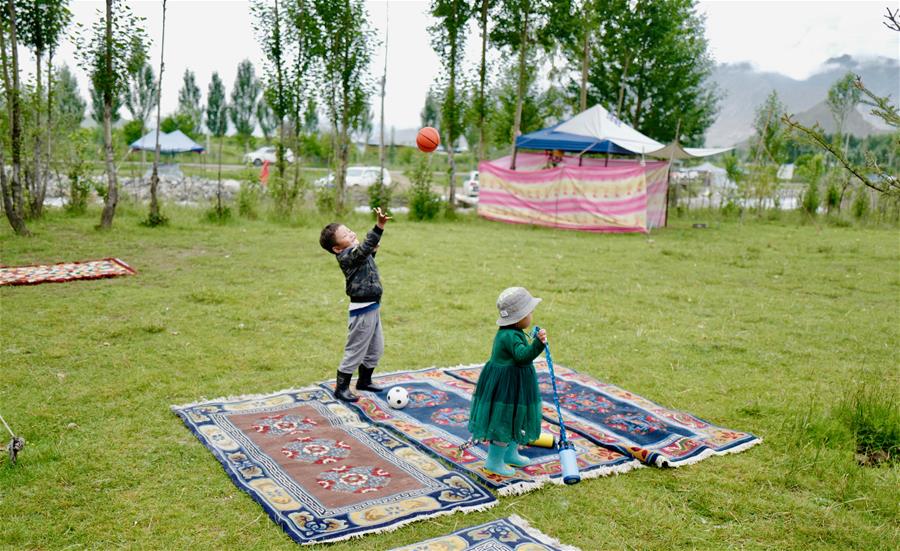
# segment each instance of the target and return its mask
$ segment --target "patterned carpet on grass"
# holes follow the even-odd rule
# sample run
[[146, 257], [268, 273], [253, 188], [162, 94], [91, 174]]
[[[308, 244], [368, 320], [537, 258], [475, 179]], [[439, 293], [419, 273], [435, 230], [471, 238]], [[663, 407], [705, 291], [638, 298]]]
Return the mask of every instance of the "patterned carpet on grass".
[[56, 283], [76, 280], [108, 278], [135, 274], [136, 271], [120, 259], [112, 258], [81, 262], [73, 262], [44, 265], [12, 266], [0, 266], [0, 286], [11, 285], [33, 285], [43, 283]]
[[405, 443], [385, 429], [362, 421], [356, 414], [319, 387], [278, 392], [271, 395], [214, 400], [171, 408], [214, 455], [234, 483], [259, 503], [272, 519], [296, 541], [305, 544], [338, 541], [368, 533], [392, 530], [407, 523], [459, 511], [484, 510], [496, 504], [496, 499], [489, 491], [463, 476], [447, 469], [421, 451]]
[[[530, 466], [517, 469], [513, 477], [505, 477], [485, 471], [483, 467], [487, 456], [487, 445], [480, 444], [461, 451], [458, 447], [469, 439], [467, 427], [471, 397], [474, 387], [472, 383], [449, 376], [444, 369], [430, 368], [425, 370], [396, 372], [375, 376], [375, 382], [383, 387], [402, 386], [409, 392], [409, 403], [404, 409], [392, 409], [386, 401], [387, 393], [360, 392], [360, 401], [350, 405], [366, 420], [377, 426], [385, 427], [429, 453], [448, 462], [458, 471], [476, 477], [481, 482], [501, 495], [518, 494], [535, 489], [548, 482], [562, 484], [562, 478], [558, 455], [556, 450], [529, 446], [523, 448], [523, 454], [533, 460]], [[583, 436], [572, 434], [570, 440], [576, 447], [582, 477], [588, 478], [625, 472], [642, 465], [630, 456], [597, 445]], [[545, 421], [542, 430], [558, 435], [558, 426]], [[331, 391], [334, 387], [334, 381], [320, 384]]]
[[[709, 456], [740, 452], [762, 441], [752, 434], [719, 427], [685, 412], [666, 408], [633, 393], [554, 363], [558, 390], [566, 427], [599, 445], [631, 456], [649, 465], [664, 467], [676, 467], [697, 462]], [[551, 385], [545, 361], [536, 361], [545, 419], [553, 423], [557, 423], [557, 414], [553, 402]], [[482, 366], [449, 368], [446, 373], [468, 383], [476, 383]]]
[[445, 536], [435, 538], [391, 550], [392, 551], [580, 551], [575, 547], [562, 544], [557, 540], [530, 526], [528, 522], [515, 514], [509, 517], [498, 519], [487, 523], [462, 529]]

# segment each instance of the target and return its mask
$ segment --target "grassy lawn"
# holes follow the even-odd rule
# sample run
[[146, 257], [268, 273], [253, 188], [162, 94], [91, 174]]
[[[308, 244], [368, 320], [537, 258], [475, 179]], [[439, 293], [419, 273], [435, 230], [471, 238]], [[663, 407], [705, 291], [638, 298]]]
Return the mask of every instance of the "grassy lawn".
[[[496, 295], [508, 285], [523, 285], [544, 299], [534, 319], [549, 330], [555, 361], [721, 425], [762, 435], [764, 443], [745, 452], [671, 470], [651, 469], [505, 498], [493, 510], [414, 523], [395, 532], [333, 545], [327, 549], [383, 549], [449, 533], [459, 528], [517, 512], [545, 532], [582, 549], [771, 548], [889, 549], [899, 540], [898, 463], [872, 468], [857, 467], [852, 445], [819, 440], [809, 429], [849, 392], [866, 380], [894, 390], [900, 385], [900, 234], [894, 229], [802, 225], [792, 222], [722, 222], [697, 231], [685, 219], [651, 235], [594, 235], [498, 224], [468, 218], [454, 223], [394, 222], [387, 230], [378, 259], [385, 287], [383, 316], [387, 345], [381, 371], [473, 363], [487, 359], [493, 335]], [[0, 547], [50, 549], [66, 548], [291, 549], [296, 545], [227, 477], [215, 459], [168, 409], [171, 404], [297, 387], [333, 377], [345, 340], [346, 302], [342, 276], [333, 258], [318, 247], [318, 232], [325, 220], [312, 215], [291, 224], [241, 220], [221, 227], [202, 223], [198, 211], [168, 209], [172, 225], [154, 230], [137, 225], [144, 212], [125, 205], [108, 234], [94, 231], [99, 214], [70, 218], [56, 212], [33, 227], [35, 238], [15, 238], [4, 221], [0, 230], [0, 262], [10, 265], [118, 256], [136, 268], [140, 275], [116, 279], [0, 289], [0, 413], [28, 442], [18, 467], [0, 459]], [[348, 224], [359, 232], [369, 227], [370, 219], [354, 218]]]

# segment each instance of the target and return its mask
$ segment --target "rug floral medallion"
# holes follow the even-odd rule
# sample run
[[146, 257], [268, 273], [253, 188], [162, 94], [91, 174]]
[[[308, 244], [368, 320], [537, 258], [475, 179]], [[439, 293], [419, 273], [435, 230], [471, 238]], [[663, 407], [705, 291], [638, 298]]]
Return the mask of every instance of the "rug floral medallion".
[[251, 495], [292, 538], [301, 543], [337, 541], [368, 533], [389, 530], [413, 521], [458, 511], [483, 510], [496, 504], [496, 499], [487, 489], [452, 471], [382, 428], [361, 421], [355, 413], [321, 389], [302, 389], [258, 397], [217, 400], [172, 408], [191, 430], [215, 456], [236, 485]]

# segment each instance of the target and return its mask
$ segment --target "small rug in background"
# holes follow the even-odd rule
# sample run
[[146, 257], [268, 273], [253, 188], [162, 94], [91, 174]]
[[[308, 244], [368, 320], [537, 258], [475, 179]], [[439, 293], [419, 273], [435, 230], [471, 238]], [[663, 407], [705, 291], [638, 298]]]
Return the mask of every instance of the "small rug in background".
[[265, 396], [222, 399], [171, 408], [221, 463], [234, 483], [259, 503], [272, 519], [296, 541], [303, 544], [339, 541], [364, 534], [391, 530], [408, 523], [458, 511], [484, 510], [496, 504], [496, 499], [488, 490], [459, 474], [448, 470], [427, 455], [403, 442], [384, 429], [360, 421], [357, 415], [322, 389], [310, 388], [280, 392]]
[[[457, 470], [472, 476], [501, 495], [520, 494], [537, 488], [548, 482], [562, 484], [562, 474], [557, 451], [553, 449], [528, 446], [522, 447], [522, 454], [531, 459], [532, 464], [523, 468], [516, 468], [514, 476], [506, 477], [484, 471], [488, 448], [486, 444], [479, 444], [462, 451], [458, 447], [470, 438], [467, 427], [474, 384], [450, 376], [442, 369], [430, 368], [425, 370], [396, 372], [375, 376], [375, 382], [382, 387], [402, 386], [408, 391], [409, 404], [403, 409], [391, 409], [386, 400], [387, 393], [360, 392], [360, 401], [350, 405], [367, 421], [392, 430], [398, 435], [432, 455], [448, 462]], [[588, 478], [623, 473], [642, 465], [632, 457], [597, 445], [581, 435], [571, 433], [570, 440], [576, 447], [578, 464], [583, 478]], [[558, 436], [559, 426], [544, 420], [542, 431]], [[329, 381], [320, 385], [333, 392], [334, 382]]]
[[391, 550], [397, 551], [580, 551], [577, 547], [562, 544], [557, 540], [530, 526], [528, 522], [515, 514], [509, 517], [496, 520], [483, 524], [462, 529], [447, 535]]
[[97, 279], [136, 274], [136, 271], [120, 259], [112, 258], [82, 262], [61, 263], [46, 265], [12, 266], [0, 266], [0, 286], [9, 285], [29, 285], [87, 279]]
[[[633, 393], [554, 363], [558, 392], [566, 426], [570, 431], [579, 433], [597, 444], [634, 457], [644, 463], [662, 467], [675, 467], [700, 461], [706, 457], [739, 452], [759, 443], [761, 439], [749, 433], [736, 431], [711, 424], [685, 412], [666, 408]], [[543, 411], [545, 419], [557, 424], [557, 415], [553, 400], [551, 383], [545, 361], [535, 361], [541, 393], [544, 400]], [[482, 366], [450, 368], [447, 373], [464, 381], [476, 383]]]

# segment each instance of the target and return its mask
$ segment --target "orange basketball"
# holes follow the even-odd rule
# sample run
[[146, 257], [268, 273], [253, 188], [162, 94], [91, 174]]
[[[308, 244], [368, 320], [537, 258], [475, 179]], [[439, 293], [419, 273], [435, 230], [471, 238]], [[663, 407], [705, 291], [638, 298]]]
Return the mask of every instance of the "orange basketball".
[[434, 151], [440, 143], [440, 139], [438, 131], [432, 127], [425, 127], [420, 129], [417, 135], [416, 140], [417, 147], [423, 152], [429, 153]]

